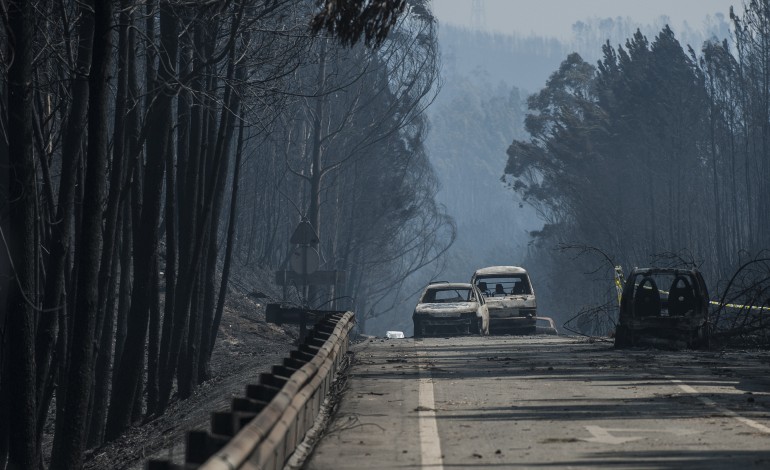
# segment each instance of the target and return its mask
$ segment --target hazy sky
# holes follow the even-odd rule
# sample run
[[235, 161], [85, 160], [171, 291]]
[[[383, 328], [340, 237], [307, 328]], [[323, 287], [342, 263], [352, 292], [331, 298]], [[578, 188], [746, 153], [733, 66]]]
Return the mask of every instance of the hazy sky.
[[[647, 24], [662, 15], [670, 16], [672, 27], [676, 27], [686, 20], [694, 29], [700, 29], [706, 16], [721, 12], [727, 16], [730, 5], [735, 5], [736, 13], [742, 10], [743, 0], [483, 0], [487, 30], [507, 33], [515, 31], [525, 35], [531, 32], [541, 35], [570, 38], [572, 23], [592, 17], [631, 17], [636, 23]], [[440, 22], [471, 27], [472, 0], [432, 0], [434, 12]]]

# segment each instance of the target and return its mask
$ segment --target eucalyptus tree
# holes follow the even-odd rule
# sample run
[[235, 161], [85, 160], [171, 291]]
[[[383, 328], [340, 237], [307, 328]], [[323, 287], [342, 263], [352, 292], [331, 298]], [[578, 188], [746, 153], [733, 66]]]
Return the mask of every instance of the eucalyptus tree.
[[35, 175], [33, 150], [32, 81], [34, 24], [33, 5], [23, 2], [14, 2], [9, 5], [3, 29], [10, 46], [4, 53], [7, 70], [3, 89], [7, 148], [7, 155], [4, 159], [8, 169], [3, 186], [6, 190], [7, 223], [2, 228], [13, 228], [3, 242], [8, 252], [8, 271], [3, 273], [3, 284], [8, 287], [7, 302], [8, 310], [3, 319], [2, 390], [4, 420], [0, 434], [3, 440], [1, 448], [8, 453], [0, 454], [0, 465], [5, 465], [6, 457], [10, 466], [18, 468], [32, 468], [37, 465], [35, 396], [34, 325], [36, 301], [35, 256], [35, 194], [32, 190], [35, 185]]
[[94, 3], [94, 40], [89, 78], [88, 133], [81, 227], [82, 232], [76, 248], [79, 258], [77, 275], [78, 281], [73, 314], [72, 335], [66, 385], [66, 402], [62, 419], [58, 421], [52, 456], [52, 468], [79, 468], [82, 464], [83, 455], [86, 445], [89, 401], [94, 377], [94, 342], [97, 320], [101, 313], [98, 308], [99, 268], [103, 245], [102, 222], [106, 192], [106, 172], [109, 160], [108, 147], [108, 134], [109, 82], [111, 73], [113, 5], [111, 1]]
[[[428, 10], [410, 7], [391, 30], [389, 35], [371, 55], [361, 46], [345, 49], [323, 40], [316, 45], [317, 63], [297, 72], [297, 82], [306, 90], [304, 99], [296, 101], [290, 115], [284, 117], [288, 150], [284, 152], [289, 186], [299, 184], [295, 190], [282, 191], [301, 216], [306, 216], [319, 234], [323, 267], [330, 269], [346, 270], [349, 274], [346, 289], [333, 295], [350, 297], [354, 291], [362, 303], [357, 309], [362, 325], [368, 309], [362, 307], [370, 291], [375, 298], [382, 293], [392, 294], [401, 282], [417, 268], [433, 261], [443, 250], [453, 237], [451, 223], [435, 204], [435, 180], [422, 147], [425, 136], [424, 111], [437, 90], [437, 59], [434, 21]], [[311, 289], [308, 301], [315, 305], [325, 304], [330, 299], [318, 297], [316, 289]], [[391, 182], [384, 187], [367, 172]], [[411, 225], [423, 217], [419, 230]], [[371, 290], [360, 287], [370, 283], [377, 286]]]
[[147, 64], [148, 69], [157, 73], [148, 73], [149, 80], [146, 85], [148, 90], [158, 90], [147, 106], [146, 126], [148, 130], [145, 167], [143, 175], [141, 201], [138, 196], [133, 204], [141, 204], [141, 213], [134, 223], [138, 225], [138, 235], [134, 239], [133, 269], [135, 274], [128, 320], [125, 346], [116, 369], [115, 388], [112, 393], [105, 437], [109, 439], [116, 437], [130, 422], [137, 393], [141, 393], [139, 386], [141, 382], [150, 307], [151, 291], [158, 288], [152, 272], [157, 269], [155, 264], [158, 250], [158, 224], [161, 208], [161, 194], [164, 177], [166, 154], [170, 151], [169, 146], [172, 121], [172, 92], [168, 88], [176, 77], [178, 42], [177, 35], [178, 25], [174, 8], [167, 4], [160, 4], [160, 41], [157, 70], [151, 62]]
[[514, 141], [508, 150], [509, 159], [504, 172], [516, 179], [512, 187], [521, 193], [524, 200], [533, 205], [546, 223], [542, 234], [554, 233], [564, 229], [569, 224], [579, 222], [579, 211], [587, 171], [595, 169], [592, 160], [597, 157], [593, 150], [591, 133], [602, 130], [593, 126], [596, 121], [600, 122], [602, 113], [598, 106], [594, 80], [596, 69], [574, 52], [563, 62], [558, 70], [552, 74], [543, 90], [527, 99], [531, 112], [525, 119], [525, 128], [531, 137], [528, 141]]
[[728, 41], [705, 43], [699, 63], [705, 78], [709, 103], [708, 124], [708, 141], [711, 195], [715, 216], [714, 222], [715, 250], [723, 261], [719, 275], [726, 276], [730, 267], [737, 266], [744, 250], [754, 251], [761, 247], [752, 246], [757, 221], [751, 216], [755, 209], [756, 200], [753, 194], [756, 187], [751, 169], [753, 157], [747, 150], [747, 138], [752, 114], [747, 108], [747, 88], [742, 85], [745, 79], [741, 70], [740, 56], [734, 55]]
[[[344, 40], [381, 44], [404, 9], [404, 2], [299, 2], [295, 0], [257, 0], [198, 4], [169, 0], [112, 0], [104, 2], [9, 2], [0, 25], [0, 56], [5, 66], [0, 75], [0, 165], [7, 169], [0, 184], [0, 226], [3, 230], [0, 351], [0, 465], [34, 469], [50, 459], [52, 467], [80, 468], [84, 449], [114, 438], [144, 415], [164, 412], [175, 387], [180, 398], [188, 397], [195, 385], [205, 379], [227, 290], [227, 278], [235, 239], [241, 158], [248, 156], [247, 139], [265, 138], [291, 99], [290, 73], [310, 60], [310, 19], [334, 11], [363, 16], [357, 30], [333, 29]], [[225, 271], [217, 290], [217, 268], [225, 218], [228, 226]], [[52, 456], [42, 456], [43, 432], [54, 424]], [[229, 187], [231, 208], [227, 218], [222, 215]]]
[[770, 101], [767, 79], [770, 74], [770, 3], [766, 0], [751, 0], [746, 3], [743, 17], [737, 16], [731, 8], [731, 13], [735, 34], [735, 46], [738, 59], [735, 84], [741, 113], [740, 142], [741, 152], [746, 155], [746, 164], [743, 180], [747, 194], [747, 217], [745, 221], [746, 234], [749, 246], [755, 251], [766, 248], [770, 231], [766, 215], [770, 209], [770, 184], [767, 177], [770, 172]]
[[528, 100], [531, 111], [525, 122], [532, 139], [528, 141], [514, 141], [508, 152], [509, 158], [506, 173], [511, 176], [513, 187], [537, 208], [546, 222], [544, 229], [534, 234], [547, 244], [576, 243], [600, 247], [613, 255], [623, 264], [643, 264], [654, 253], [688, 250], [702, 256], [714, 249], [714, 241], [708, 235], [713, 212], [709, 206], [698, 203], [705, 195], [708, 167], [702, 153], [706, 142], [705, 121], [708, 109], [704, 76], [693, 54], [684, 51], [667, 26], [650, 43], [639, 31], [626, 41], [625, 47], [613, 48], [608, 42], [603, 49], [603, 58], [595, 69], [575, 54], [569, 56], [547, 82], [546, 87]]

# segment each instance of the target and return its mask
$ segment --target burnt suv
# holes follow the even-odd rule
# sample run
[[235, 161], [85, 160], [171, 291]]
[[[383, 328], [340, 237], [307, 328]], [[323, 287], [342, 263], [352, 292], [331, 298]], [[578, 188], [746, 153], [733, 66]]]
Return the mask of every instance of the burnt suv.
[[626, 281], [622, 293], [619, 316], [615, 334], [615, 348], [625, 348], [637, 346], [650, 346], [670, 349], [693, 348], [708, 348], [710, 329], [708, 310], [709, 299], [707, 289], [701, 273], [694, 269], [654, 268], [636, 268], [631, 272]]
[[536, 318], [537, 314], [537, 307], [535, 293], [527, 271], [523, 267], [511, 266], [493, 266], [476, 270], [472, 277], [471, 282], [481, 292], [485, 299], [489, 313], [490, 327], [490, 334], [499, 334], [503, 333], [531, 335], [537, 332]]

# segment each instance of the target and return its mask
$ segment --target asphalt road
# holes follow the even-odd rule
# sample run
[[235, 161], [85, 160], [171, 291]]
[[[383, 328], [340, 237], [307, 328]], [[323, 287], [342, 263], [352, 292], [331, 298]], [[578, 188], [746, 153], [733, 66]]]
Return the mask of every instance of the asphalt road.
[[770, 352], [667, 352], [651, 350], [615, 351], [610, 343], [560, 337], [513, 337], [507, 336], [387, 340], [377, 339], [354, 345], [354, 365], [348, 370], [347, 386], [335, 416], [305, 467], [309, 470], [379, 468], [555, 468], [706, 469], [770, 468]]

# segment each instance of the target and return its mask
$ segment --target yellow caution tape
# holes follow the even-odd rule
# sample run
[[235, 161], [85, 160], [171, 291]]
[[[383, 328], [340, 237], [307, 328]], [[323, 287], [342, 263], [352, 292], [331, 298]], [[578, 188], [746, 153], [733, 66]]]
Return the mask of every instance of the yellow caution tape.
[[[750, 306], [730, 303], [722, 304], [721, 302], [710, 300], [708, 304], [719, 306], [723, 306], [728, 308], [743, 309], [766, 311], [770, 311], [770, 306]], [[614, 277], [618, 300], [618, 304], [620, 305], [623, 288], [625, 281], [621, 266], [615, 266], [615, 270]], [[660, 290], [658, 291], [667, 295], [669, 295], [669, 291]]]
[[713, 305], [722, 306], [730, 308], [743, 309], [766, 311], [770, 311], [770, 307], [756, 306], [749, 306], [745, 305], [728, 303], [729, 304], [723, 304], [717, 301], [709, 301], [709, 303]]

